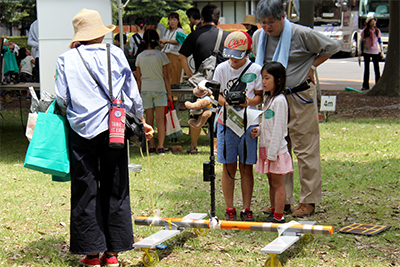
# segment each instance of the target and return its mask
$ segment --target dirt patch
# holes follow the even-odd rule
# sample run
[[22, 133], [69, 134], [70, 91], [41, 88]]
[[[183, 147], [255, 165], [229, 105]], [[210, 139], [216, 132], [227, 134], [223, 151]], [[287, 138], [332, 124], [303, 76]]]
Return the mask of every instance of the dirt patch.
[[[350, 92], [326, 90], [322, 90], [322, 95], [337, 95], [336, 104], [336, 113], [329, 113], [329, 117], [356, 118], [400, 118], [400, 98], [395, 97], [377, 96], [368, 96], [364, 93]], [[27, 101], [24, 92], [20, 100], [16, 92], [11, 92], [11, 103], [5, 103], [3, 104], [8, 110], [19, 109], [20, 105], [24, 108], [30, 108], [30, 101]]]
[[336, 104], [336, 112], [328, 115], [331, 117], [356, 118], [400, 118], [400, 98], [396, 97], [378, 96], [368, 96], [364, 93], [353, 92], [335, 91], [326, 91], [322, 90], [322, 95], [337, 95]]

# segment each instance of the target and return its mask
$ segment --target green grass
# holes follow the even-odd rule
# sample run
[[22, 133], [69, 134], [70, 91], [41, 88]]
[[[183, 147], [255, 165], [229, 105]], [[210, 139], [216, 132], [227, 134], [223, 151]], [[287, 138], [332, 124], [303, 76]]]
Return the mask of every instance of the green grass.
[[[308, 218], [324, 225], [331, 225], [336, 229], [353, 222], [390, 225], [390, 229], [373, 237], [335, 233], [331, 236], [315, 236], [315, 241], [308, 243], [299, 242], [277, 257], [284, 266], [400, 266], [399, 254], [400, 222], [400, 139], [400, 122], [395, 119], [385, 119], [341, 120], [337, 118], [320, 124], [321, 140], [321, 161], [323, 180], [323, 202], [317, 205], [316, 214]], [[69, 236], [70, 184], [51, 182], [51, 177], [22, 167], [28, 142], [24, 136], [18, 111], [5, 111], [0, 121], [0, 266], [78, 266], [79, 256], [69, 254]], [[157, 208], [163, 217], [182, 217], [191, 212], [207, 212], [210, 208], [209, 182], [203, 182], [202, 164], [209, 159], [208, 137], [202, 133], [199, 142], [199, 154], [195, 155], [167, 153], [165, 157], [159, 156], [142, 157], [136, 147], [131, 149], [130, 161], [143, 166], [143, 172], [131, 174], [130, 183], [132, 216], [152, 216]], [[160, 257], [160, 266], [263, 266], [269, 256], [261, 253], [260, 249], [277, 237], [277, 233], [264, 233], [244, 231], [216, 230], [205, 236], [197, 236], [189, 229], [164, 243], [169, 247], [165, 250], [156, 250]], [[264, 218], [260, 210], [268, 206], [268, 183], [265, 175], [255, 174], [255, 184], [252, 208], [256, 219]], [[219, 218], [223, 217], [225, 208], [221, 187], [222, 165], [216, 164], [216, 213]], [[143, 266], [141, 260], [143, 253], [137, 249], [120, 254], [121, 266]], [[157, 227], [134, 226], [135, 239], [140, 240], [162, 229]], [[235, 194], [235, 206], [239, 209], [242, 203], [239, 182]], [[178, 138], [184, 150], [189, 146], [189, 135]], [[300, 188], [297, 171], [295, 174], [295, 197], [297, 201]], [[175, 145], [167, 142], [165, 146]], [[23, 118], [26, 122], [26, 111]]]

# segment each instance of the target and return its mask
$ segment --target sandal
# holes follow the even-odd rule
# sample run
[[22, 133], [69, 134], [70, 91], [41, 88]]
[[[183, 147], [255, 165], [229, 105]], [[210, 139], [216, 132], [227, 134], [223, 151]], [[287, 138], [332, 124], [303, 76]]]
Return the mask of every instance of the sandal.
[[190, 154], [194, 154], [198, 153], [198, 148], [196, 147], [190, 147], [187, 149], [187, 153]]

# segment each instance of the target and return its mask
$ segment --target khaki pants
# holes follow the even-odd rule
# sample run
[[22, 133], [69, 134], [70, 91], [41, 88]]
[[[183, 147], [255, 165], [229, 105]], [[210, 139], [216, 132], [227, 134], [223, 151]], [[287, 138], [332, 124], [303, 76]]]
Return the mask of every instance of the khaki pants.
[[[315, 103], [307, 104], [300, 104], [305, 101], [300, 99], [295, 95], [287, 95], [289, 110], [289, 125], [288, 146], [290, 153], [292, 150], [298, 159], [299, 176], [301, 188], [299, 203], [318, 203], [322, 202], [321, 176], [319, 134], [319, 126], [317, 104], [317, 98], [315, 86], [311, 85], [309, 89], [298, 93], [303, 99], [308, 100], [313, 99]], [[284, 178], [287, 197], [286, 204], [291, 204], [295, 202], [293, 196], [293, 173], [285, 174]]]

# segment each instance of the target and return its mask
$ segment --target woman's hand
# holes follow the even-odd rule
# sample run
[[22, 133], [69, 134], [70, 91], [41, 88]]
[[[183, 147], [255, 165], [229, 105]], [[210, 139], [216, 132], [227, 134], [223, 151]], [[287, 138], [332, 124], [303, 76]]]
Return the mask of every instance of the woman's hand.
[[253, 128], [251, 131], [251, 135], [253, 139], [257, 136], [258, 130], [258, 128]]
[[152, 126], [144, 122], [143, 124], [145, 131], [146, 140], [148, 141], [153, 138], [154, 130]]

